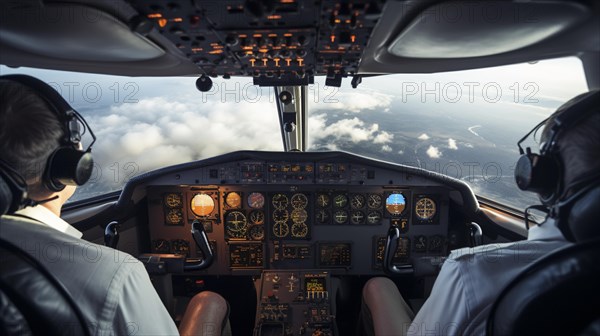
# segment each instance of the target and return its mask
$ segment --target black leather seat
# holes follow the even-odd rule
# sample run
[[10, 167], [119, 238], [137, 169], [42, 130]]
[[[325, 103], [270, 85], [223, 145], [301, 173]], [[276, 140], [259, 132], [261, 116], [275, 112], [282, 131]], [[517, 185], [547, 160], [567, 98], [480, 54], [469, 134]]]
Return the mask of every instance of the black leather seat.
[[490, 313], [487, 323], [487, 335], [600, 335], [600, 238], [586, 242], [573, 245], [555, 252], [535, 263], [521, 274], [505, 288], [496, 301]]
[[7, 241], [0, 239], [0, 335], [90, 335], [89, 330], [80, 311], [66, 289], [38, 262], [18, 247]]

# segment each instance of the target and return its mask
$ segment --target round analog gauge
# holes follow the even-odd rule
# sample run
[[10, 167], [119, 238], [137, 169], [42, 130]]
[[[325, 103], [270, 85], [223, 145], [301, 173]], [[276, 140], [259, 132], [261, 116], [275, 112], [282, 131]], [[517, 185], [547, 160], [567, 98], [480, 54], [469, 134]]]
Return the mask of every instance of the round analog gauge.
[[429, 250], [432, 251], [440, 251], [442, 248], [443, 241], [443, 237], [438, 235], [431, 237], [429, 241]]
[[277, 237], [281, 238], [287, 236], [289, 232], [289, 227], [287, 223], [283, 222], [276, 222], [273, 226], [272, 231], [273, 229], [273, 234]]
[[415, 213], [419, 219], [424, 220], [428, 220], [434, 217], [436, 213], [436, 205], [434, 201], [432, 199], [428, 198], [421, 198], [416, 202], [415, 207]]
[[365, 198], [364, 196], [359, 194], [356, 194], [352, 196], [351, 201], [351, 207], [355, 209], [360, 209], [364, 207], [365, 203]]
[[282, 210], [278, 209], [273, 211], [273, 220], [276, 222], [284, 222], [288, 220], [289, 215], [287, 210]]
[[244, 238], [246, 234], [248, 227], [246, 216], [242, 212], [238, 211], [231, 211], [226, 214], [225, 220], [225, 226], [228, 236], [234, 238]]
[[171, 244], [173, 253], [176, 254], [182, 255], [189, 256], [189, 251], [190, 249], [189, 242], [185, 240], [177, 239], [178, 240], [173, 240]]
[[321, 193], [322, 194], [318, 194], [317, 197], [316, 202], [319, 207], [324, 207], [322, 208], [329, 206], [330, 202], [330, 198], [329, 195]]
[[390, 214], [395, 215], [400, 215], [404, 210], [406, 205], [406, 201], [404, 196], [400, 193], [393, 193], [388, 196], [386, 200], [386, 209]]
[[253, 225], [249, 230], [249, 235], [252, 240], [262, 240], [264, 237], [264, 229], [262, 225]]
[[208, 216], [212, 213], [215, 207], [215, 203], [212, 197], [206, 194], [196, 194], [191, 201], [191, 209], [194, 214], [201, 217]]
[[334, 221], [338, 224], [343, 224], [347, 222], [348, 216], [347, 212], [343, 210], [339, 210], [334, 213]]
[[362, 211], [356, 210], [357, 211], [353, 211], [351, 215], [351, 223], [354, 224], [363, 224], [365, 221], [365, 216]]
[[154, 252], [159, 253], [169, 253], [170, 251], [170, 242], [164, 239], [157, 239], [152, 242]]
[[170, 193], [165, 196], [165, 203], [168, 207], [173, 208], [182, 206], [182, 198], [181, 194], [177, 193]]
[[425, 236], [421, 235], [415, 237], [414, 247], [416, 251], [423, 252], [426, 250], [427, 246], [427, 239]]
[[370, 211], [367, 216], [367, 220], [368, 224], [373, 224], [371, 225], [378, 224], [379, 224], [381, 220], [381, 216], [380, 212], [376, 211]]
[[181, 210], [182, 209], [169, 209], [166, 215], [166, 224], [171, 225], [179, 225], [183, 223], [183, 214]]
[[259, 210], [255, 210], [251, 212], [249, 216], [249, 219], [252, 224], [262, 224], [264, 223], [265, 215], [263, 211]]
[[382, 198], [380, 195], [376, 194], [371, 194], [368, 196], [367, 203], [369, 208], [376, 209], [381, 207], [382, 203]]
[[291, 201], [292, 207], [296, 209], [304, 208], [308, 205], [308, 201], [307, 196], [301, 193], [297, 193], [292, 196]]
[[294, 223], [304, 223], [306, 220], [308, 216], [306, 210], [302, 209], [294, 209], [291, 214], [291, 218]]
[[316, 215], [316, 218], [319, 223], [325, 223], [329, 222], [330, 216], [329, 211], [324, 209], [319, 209]]
[[339, 194], [335, 196], [333, 202], [336, 207], [341, 208], [345, 207], [347, 205], [348, 201], [348, 199], [346, 195], [342, 194]]
[[239, 193], [237, 192], [228, 192], [225, 198], [225, 202], [229, 207], [234, 208], [239, 208], [241, 205], [241, 197]]
[[304, 223], [296, 223], [292, 225], [291, 229], [291, 233], [292, 237], [299, 238], [305, 238], [308, 233], [308, 228], [306, 224]]
[[286, 195], [278, 193], [278, 194], [273, 195], [272, 199], [272, 203], [275, 208], [278, 209], [284, 209], [288, 204], [288, 199]]
[[265, 203], [265, 199], [263, 194], [259, 192], [253, 192], [248, 195], [247, 203], [248, 201], [248, 206], [255, 209], [259, 209], [263, 208]]

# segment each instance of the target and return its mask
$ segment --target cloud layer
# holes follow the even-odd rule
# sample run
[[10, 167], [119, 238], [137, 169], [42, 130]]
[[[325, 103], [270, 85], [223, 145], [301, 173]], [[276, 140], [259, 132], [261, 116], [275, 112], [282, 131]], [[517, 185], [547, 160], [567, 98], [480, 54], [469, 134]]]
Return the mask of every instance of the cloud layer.
[[198, 95], [178, 96], [176, 101], [163, 97], [144, 98], [133, 104], [124, 104], [110, 108], [108, 112], [100, 116], [93, 115], [87, 118], [92, 127], [96, 132], [98, 140], [94, 148], [95, 161], [99, 163], [104, 178], [109, 180], [114, 178], [113, 174], [107, 174], [107, 166], [117, 163], [120, 168], [131, 162], [139, 167], [139, 172], [151, 170], [169, 165], [197, 160], [241, 149], [256, 150], [282, 150], [282, 145], [275, 105], [265, 102], [258, 102], [254, 104], [245, 104], [243, 109], [233, 103], [223, 103], [215, 101], [202, 102]]

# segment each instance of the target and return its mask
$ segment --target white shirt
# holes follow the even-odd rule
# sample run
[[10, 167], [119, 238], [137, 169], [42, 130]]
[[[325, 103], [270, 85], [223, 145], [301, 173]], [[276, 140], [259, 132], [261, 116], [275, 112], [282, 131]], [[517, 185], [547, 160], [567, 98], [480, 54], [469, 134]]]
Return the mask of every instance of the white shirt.
[[569, 244], [555, 225], [550, 219], [540, 226], [532, 227], [529, 231], [527, 240], [508, 243], [483, 245], [473, 248], [465, 248], [452, 251], [449, 257], [444, 263], [439, 275], [435, 282], [430, 296], [416, 316], [407, 331], [407, 335], [484, 335], [486, 322], [491, 306], [504, 287], [528, 266], [538, 259], [557, 249]]
[[48, 210], [40, 206], [17, 213], [22, 216], [28, 216], [44, 223], [13, 216], [1, 216], [0, 221], [0, 237], [12, 242], [43, 264], [68, 290], [80, 309], [90, 328], [92, 335], [179, 335], [177, 327], [156, 292], [142, 263], [130, 255], [114, 249], [88, 242], [79, 238], [81, 233]]
[[68, 223], [57, 216], [51, 211], [45, 207], [40, 205], [32, 207], [26, 207], [22, 209], [15, 212], [16, 214], [34, 219], [40, 224], [43, 225], [48, 226], [59, 231], [70, 235], [76, 238], [81, 238], [83, 234]]

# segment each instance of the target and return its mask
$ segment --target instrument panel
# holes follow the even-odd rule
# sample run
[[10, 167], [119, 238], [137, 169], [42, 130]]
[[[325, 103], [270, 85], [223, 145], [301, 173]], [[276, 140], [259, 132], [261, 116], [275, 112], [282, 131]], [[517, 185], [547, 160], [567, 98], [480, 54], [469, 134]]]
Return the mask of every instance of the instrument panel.
[[386, 235], [391, 226], [399, 227], [402, 236], [394, 260], [395, 265], [410, 265], [420, 258], [446, 256], [448, 252], [449, 203], [451, 188], [423, 177], [413, 176], [400, 171], [346, 161], [342, 162], [276, 162], [243, 160], [212, 165], [176, 174], [180, 182], [184, 176], [194, 183], [168, 183], [176, 181], [166, 177], [154, 181], [146, 186], [148, 200], [150, 245], [146, 252], [182, 254], [189, 258], [202, 258], [190, 234], [191, 223], [196, 219], [203, 224], [215, 253], [215, 262], [208, 269], [197, 272], [218, 275], [252, 274], [257, 276], [265, 269], [327, 269], [333, 274], [381, 274]]

